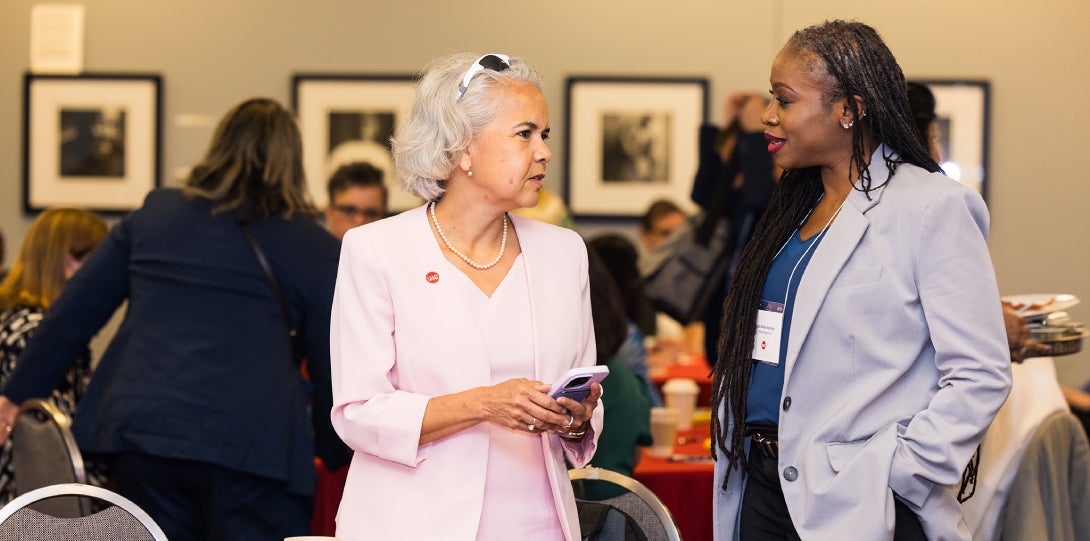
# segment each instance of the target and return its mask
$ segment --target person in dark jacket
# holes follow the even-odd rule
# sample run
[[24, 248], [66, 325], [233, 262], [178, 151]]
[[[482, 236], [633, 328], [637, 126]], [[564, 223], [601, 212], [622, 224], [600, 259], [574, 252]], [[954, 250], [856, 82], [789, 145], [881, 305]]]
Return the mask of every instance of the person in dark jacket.
[[[329, 320], [340, 245], [316, 220], [318, 212], [307, 199], [299, 130], [293, 115], [274, 100], [253, 98], [234, 107], [218, 124], [205, 158], [193, 168], [184, 188], [152, 190], [142, 207], [123, 218], [93, 252], [50, 309], [0, 396], [0, 440], [5, 440], [22, 401], [47, 395], [122, 301], [129, 301], [125, 317], [98, 367], [74, 421], [73, 431], [83, 452], [107, 457], [121, 493], [147, 511], [173, 541], [192, 539], [278, 539], [307, 533], [315, 480], [314, 457], [337, 452], [340, 443], [330, 424]], [[247, 227], [263, 253], [286, 302], [282, 304], [243, 228]], [[312, 383], [304, 382], [298, 364], [305, 356]]]

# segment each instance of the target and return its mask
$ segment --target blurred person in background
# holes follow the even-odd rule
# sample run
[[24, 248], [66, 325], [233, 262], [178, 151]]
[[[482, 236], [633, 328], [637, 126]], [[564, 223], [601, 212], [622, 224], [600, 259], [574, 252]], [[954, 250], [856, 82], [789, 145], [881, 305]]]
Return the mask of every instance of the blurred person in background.
[[643, 381], [653, 406], [663, 406], [663, 400], [658, 388], [651, 381], [647, 359], [648, 353], [645, 346], [645, 330], [649, 321], [654, 324], [655, 312], [645, 294], [643, 280], [639, 273], [637, 263], [637, 250], [633, 243], [623, 236], [615, 234], [604, 234], [593, 238], [588, 243], [589, 249], [598, 255], [602, 266], [608, 273], [619, 296], [623, 313], [626, 317], [626, 337], [615, 352], [610, 355], [627, 366], [635, 375]]
[[[602, 381], [603, 395], [610, 398], [603, 401], [603, 427], [591, 465], [631, 477], [642, 453], [642, 447], [651, 445], [650, 420], [651, 405], [647, 384], [618, 354], [628, 335], [631, 324], [626, 314], [621, 292], [611, 275], [605, 260], [592, 243], [588, 255], [588, 268], [591, 300], [597, 355], [597, 364], [609, 366], [609, 376]], [[618, 494], [597, 494], [589, 499], [596, 500], [616, 496]], [[587, 489], [600, 488], [601, 483], [590, 483]]]
[[[0, 420], [11, 425], [23, 400], [48, 394], [83, 352], [86, 344], [126, 298], [129, 304], [120, 327], [100, 363], [74, 420], [73, 431], [82, 451], [108, 459], [119, 492], [149, 513], [172, 541], [219, 539], [278, 539], [307, 533], [315, 482], [314, 451], [322, 457], [339, 443], [330, 423], [329, 320], [340, 244], [318, 223], [318, 212], [306, 196], [301, 137], [292, 113], [272, 99], [256, 98], [235, 105], [219, 122], [205, 156], [191, 171], [183, 189], [165, 188], [150, 192], [143, 205], [114, 227], [53, 304], [0, 396]], [[258, 245], [278, 284], [273, 286], [252, 243]], [[311, 409], [311, 385], [302, 378], [299, 364], [306, 357], [314, 395]]]
[[656, 269], [661, 262], [661, 254], [660, 248], [685, 224], [687, 217], [683, 210], [674, 202], [667, 199], [660, 199], [652, 202], [642, 216], [638, 225], [638, 234], [640, 250], [640, 266], [641, 274], [646, 275]]
[[761, 115], [769, 99], [755, 92], [739, 91], [728, 95], [724, 103], [724, 114], [722, 125], [705, 124], [700, 127], [698, 169], [694, 177], [691, 198], [706, 214], [723, 216], [728, 222], [730, 239], [727, 244], [727, 251], [722, 256], [729, 260], [726, 277], [718, 288], [713, 289], [702, 318], [703, 328], [703, 347], [710, 364], [714, 363], [723, 314], [723, 302], [732, 276], [746, 244], [752, 236], [755, 225], [764, 214], [777, 180], [783, 170], [776, 166], [766, 148]]
[[388, 194], [382, 171], [367, 162], [353, 162], [341, 166], [333, 173], [327, 184], [328, 202], [325, 212], [326, 224], [332, 234], [339, 240], [343, 239], [344, 235], [349, 229], [387, 217]]
[[[57, 298], [68, 281], [79, 270], [85, 259], [107, 234], [107, 227], [101, 216], [85, 210], [65, 208], [44, 210], [31, 224], [10, 273], [0, 283], [0, 389], [6, 385], [30, 339], [34, 335], [46, 312]], [[48, 395], [48, 400], [71, 420], [86, 391], [92, 372], [90, 351], [85, 345], [60, 382]], [[17, 479], [11, 461], [11, 441], [5, 441], [0, 452], [0, 506], [19, 494], [16, 490]], [[101, 469], [88, 467], [89, 482], [103, 487], [104, 481]], [[2, 428], [5, 433], [12, 429], [9, 423]]]

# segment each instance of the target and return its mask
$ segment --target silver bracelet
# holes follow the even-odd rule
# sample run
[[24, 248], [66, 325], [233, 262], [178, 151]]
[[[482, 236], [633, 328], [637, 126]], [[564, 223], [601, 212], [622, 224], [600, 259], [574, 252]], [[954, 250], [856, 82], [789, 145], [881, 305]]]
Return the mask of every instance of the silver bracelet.
[[578, 441], [582, 439], [586, 435], [589, 426], [589, 422], [585, 422], [581, 427], [581, 430], [577, 431], [571, 431], [564, 433], [559, 433], [559, 436], [564, 439], [570, 441]]

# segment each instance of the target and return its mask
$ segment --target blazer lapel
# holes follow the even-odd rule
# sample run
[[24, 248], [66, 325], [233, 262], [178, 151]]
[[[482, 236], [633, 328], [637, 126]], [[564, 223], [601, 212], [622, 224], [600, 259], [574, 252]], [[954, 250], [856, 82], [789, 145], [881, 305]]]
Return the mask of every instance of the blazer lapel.
[[858, 245], [870, 224], [865, 213], [880, 202], [888, 176], [880, 147], [872, 157], [871, 163], [879, 165], [872, 168], [872, 185], [881, 186], [871, 192], [870, 196], [859, 190], [854, 190], [850, 193], [833, 224], [828, 229], [807, 266], [799, 286], [793, 309], [788, 348], [786, 355], [785, 380], [789, 379], [796, 360], [816, 316], [832, 284]]
[[535, 292], [549, 292], [549, 285], [542, 282], [546, 274], [541, 267], [543, 263], [534, 258], [534, 236], [532, 232], [533, 225], [521, 217], [513, 214], [509, 214], [522, 251], [522, 257], [528, 285], [531, 315], [532, 319], [531, 326], [533, 338], [533, 345], [534, 377], [544, 381], [541, 367], [542, 357], [541, 345], [538, 339], [542, 335], [542, 331], [539, 327], [545, 319], [540, 312], [543, 304], [535, 296]]

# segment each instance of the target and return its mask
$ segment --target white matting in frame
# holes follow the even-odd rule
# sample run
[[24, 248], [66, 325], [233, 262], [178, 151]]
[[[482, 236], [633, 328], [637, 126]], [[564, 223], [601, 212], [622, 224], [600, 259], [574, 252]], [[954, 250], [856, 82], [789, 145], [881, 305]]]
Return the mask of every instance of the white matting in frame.
[[138, 208], [149, 191], [159, 185], [160, 131], [160, 77], [156, 75], [112, 74], [88, 74], [72, 76], [25, 74], [24, 96], [24, 207], [29, 213], [59, 206], [75, 207], [104, 212], [124, 212]]
[[638, 217], [657, 199], [670, 199], [688, 211], [696, 210], [689, 197], [698, 162], [698, 130], [706, 116], [707, 79], [694, 78], [608, 78], [574, 77], [568, 80], [568, 121], [567, 126], [568, 162], [567, 189], [568, 203], [573, 214], [580, 216], [609, 217]]
[[[389, 195], [388, 209], [393, 214], [421, 205], [423, 200], [403, 190], [397, 177], [388, 141], [398, 123], [408, 111], [415, 93], [415, 78], [411, 75], [301, 74], [294, 76], [293, 101], [299, 120], [303, 141], [304, 164], [310, 195], [320, 209], [328, 203], [327, 182], [337, 167], [356, 161], [367, 161], [382, 171]], [[345, 134], [345, 129], [355, 132]]]
[[923, 81], [934, 94], [936, 101], [937, 142], [943, 159], [940, 165], [948, 176], [976, 190], [986, 198], [987, 190], [989, 103], [990, 84], [985, 81], [946, 81], [931, 80]]

